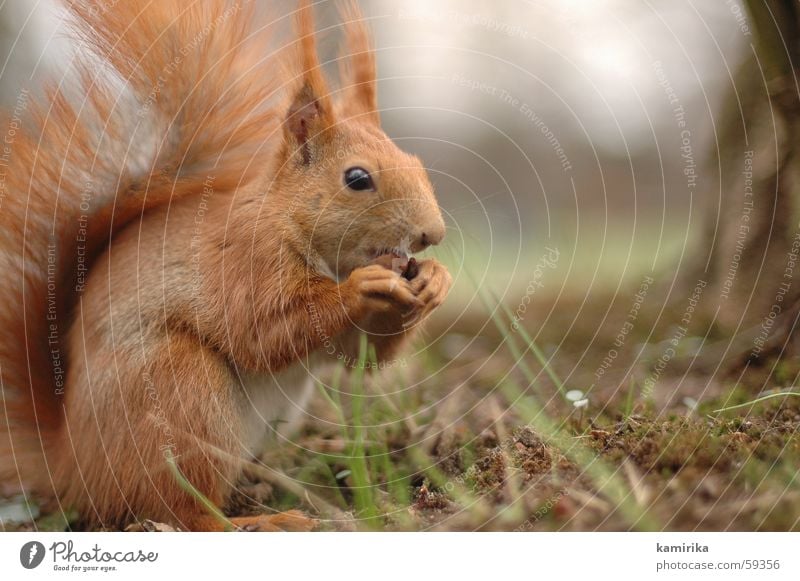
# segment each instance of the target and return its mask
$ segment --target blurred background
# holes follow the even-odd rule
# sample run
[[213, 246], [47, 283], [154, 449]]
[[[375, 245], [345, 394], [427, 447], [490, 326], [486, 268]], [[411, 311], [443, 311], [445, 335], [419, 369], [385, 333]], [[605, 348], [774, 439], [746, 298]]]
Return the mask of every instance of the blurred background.
[[[722, 102], [753, 40], [741, 5], [736, 2], [701, 3], [678, 1], [600, 0], [501, 0], [490, 3], [473, 0], [366, 0], [361, 3], [373, 29], [378, 51], [382, 116], [387, 133], [421, 156], [429, 167], [451, 228], [448, 247], [479, 278], [490, 277], [504, 294], [528, 283], [534, 264], [548, 245], [561, 251], [557, 269], [548, 274], [550, 286], [612, 284], [643, 270], [669, 266], [696, 235], [705, 200], [717, 194], [702, 174], [714, 138]], [[6, 0], [0, 9], [0, 83], [4, 104], [12, 107], [19, 88], [60, 70], [69, 54], [52, 1]], [[331, 59], [338, 55], [337, 13], [330, 2], [319, 5], [320, 28], [328, 29], [321, 51]], [[696, 168], [697, 182], [687, 182], [686, 167]], [[691, 160], [681, 156], [688, 135]]]

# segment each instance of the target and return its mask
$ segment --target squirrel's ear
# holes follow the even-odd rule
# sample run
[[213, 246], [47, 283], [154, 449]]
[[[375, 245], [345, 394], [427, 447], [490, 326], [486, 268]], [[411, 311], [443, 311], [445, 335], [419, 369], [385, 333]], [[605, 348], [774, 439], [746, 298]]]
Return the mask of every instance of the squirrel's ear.
[[340, 61], [340, 75], [343, 86], [343, 97], [340, 103], [340, 109], [343, 115], [349, 117], [365, 116], [376, 125], [380, 124], [377, 102], [377, 88], [375, 56], [369, 32], [357, 2], [353, 0], [342, 0], [339, 5], [345, 36], [345, 54]]
[[302, 69], [296, 73], [300, 78], [299, 87], [294, 91], [284, 124], [284, 136], [289, 147], [290, 155], [301, 153], [304, 164], [311, 163], [314, 148], [330, 137], [329, 129], [336, 123], [327, 85], [317, 55], [312, 10], [309, 0], [301, 0], [296, 16], [296, 26], [298, 33], [298, 53], [293, 60]]

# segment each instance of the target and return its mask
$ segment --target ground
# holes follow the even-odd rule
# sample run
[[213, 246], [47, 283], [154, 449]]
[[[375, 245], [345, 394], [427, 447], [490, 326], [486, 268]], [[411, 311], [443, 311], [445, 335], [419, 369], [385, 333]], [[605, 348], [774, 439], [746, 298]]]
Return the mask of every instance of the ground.
[[[445, 313], [433, 322], [416, 347], [385, 369], [366, 373], [334, 367], [323, 371], [312, 412], [315, 417], [292, 442], [273, 446], [260, 463], [251, 463], [226, 511], [230, 516], [299, 508], [319, 519], [319, 530], [570, 530], [800, 530], [800, 439], [800, 397], [776, 392], [793, 385], [800, 369], [800, 357], [772, 356], [743, 365], [735, 352], [712, 366], [705, 359], [723, 339], [707, 332], [702, 340], [687, 331], [674, 343], [676, 313], [641, 313], [621, 342], [619, 334], [630, 311], [630, 301], [598, 296], [582, 307], [562, 296], [538, 309], [539, 316], [512, 327], [513, 310], [487, 309], [487, 316], [460, 317], [455, 327]], [[37, 526], [48, 528], [81, 527], [78, 519], [68, 524], [57, 515], [43, 515]], [[671, 345], [674, 352], [652, 385], [653, 373]], [[134, 530], [170, 530], [160, 523], [134, 524]], [[575, 406], [573, 390], [581, 390], [586, 407]], [[765, 394], [773, 397], [749, 404]]]

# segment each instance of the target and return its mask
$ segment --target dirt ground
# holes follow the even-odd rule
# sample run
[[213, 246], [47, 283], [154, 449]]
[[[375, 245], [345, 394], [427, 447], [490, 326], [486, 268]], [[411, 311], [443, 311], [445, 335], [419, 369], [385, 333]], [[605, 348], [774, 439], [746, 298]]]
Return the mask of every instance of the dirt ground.
[[[298, 508], [319, 519], [319, 530], [504, 530], [529, 531], [710, 530], [800, 530], [800, 438], [800, 396], [780, 396], [755, 404], [717, 412], [794, 385], [800, 368], [800, 357], [770, 357], [743, 364], [735, 352], [725, 359], [715, 359], [720, 339], [707, 332], [702, 340], [687, 330], [653, 383], [654, 371], [675, 334], [673, 313], [661, 313], [658, 319], [646, 313], [616, 346], [630, 307], [602, 297], [586, 309], [564, 297], [524, 323], [547, 361], [543, 366], [517, 334], [506, 332], [487, 317], [459, 318], [458, 327], [445, 326], [443, 316], [427, 331], [421, 352], [412, 353], [396, 369], [370, 374], [363, 390], [369, 405], [354, 407], [350, 376], [344, 375], [336, 400], [319, 395], [310, 410], [319, 421], [308, 424], [290, 445], [277, 446], [259, 464], [250, 465], [227, 509], [228, 516]], [[76, 515], [44, 515], [37, 523], [17, 525], [13, 528], [82, 529]], [[578, 407], [558, 389], [562, 381], [564, 390], [582, 390], [587, 406]], [[132, 525], [128, 530], [171, 530], [169, 526], [147, 521]], [[329, 371], [320, 380], [330, 388], [337, 373]], [[350, 427], [358, 419], [364, 430]]]

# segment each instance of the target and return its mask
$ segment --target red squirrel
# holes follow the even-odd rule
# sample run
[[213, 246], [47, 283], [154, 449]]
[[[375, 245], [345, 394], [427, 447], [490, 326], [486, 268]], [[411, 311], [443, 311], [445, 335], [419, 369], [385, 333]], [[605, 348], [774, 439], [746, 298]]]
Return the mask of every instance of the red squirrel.
[[[358, 358], [360, 337], [365, 332], [380, 361], [393, 357], [427, 315], [444, 301], [452, 281], [446, 267], [431, 258], [406, 267], [410, 255], [442, 241], [446, 227], [421, 160], [400, 150], [381, 129], [376, 98], [375, 59], [369, 34], [354, 2], [344, 5], [345, 54], [339, 89], [331, 91], [318, 58], [310, 1], [302, 0], [292, 16], [272, 21], [246, 0], [127, 0], [115, 3], [73, 0], [65, 7], [78, 43], [73, 85], [52, 86], [28, 102], [21, 118], [5, 113], [7, 167], [0, 183], [0, 258], [4, 275], [0, 287], [0, 376], [3, 398], [0, 425], [0, 492], [18, 490], [52, 501], [57, 510], [75, 510], [87, 527], [120, 527], [139, 519], [151, 519], [191, 530], [221, 530], [228, 525], [219, 516], [247, 460], [257, 454], [271, 423], [299, 416], [308, 394], [308, 366], [331, 357]], [[292, 512], [229, 519], [232, 526], [260, 530], [310, 529], [314, 520]], [[273, 32], [291, 27], [297, 34], [276, 51]]]

